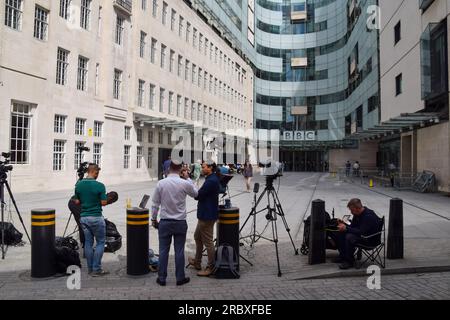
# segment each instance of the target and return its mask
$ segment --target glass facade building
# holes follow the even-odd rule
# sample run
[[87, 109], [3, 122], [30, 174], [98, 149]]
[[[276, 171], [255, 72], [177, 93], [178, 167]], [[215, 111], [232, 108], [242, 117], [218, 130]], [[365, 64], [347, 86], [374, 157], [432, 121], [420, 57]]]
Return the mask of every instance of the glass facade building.
[[[326, 163], [327, 151], [331, 148], [354, 148], [359, 144], [350, 138], [358, 132], [379, 124], [379, 57], [376, 0], [232, 0], [228, 1], [212, 0], [194, 0], [191, 4], [254, 67], [255, 79], [254, 108], [254, 128], [259, 129], [279, 129], [282, 137], [281, 146], [282, 160], [288, 164], [292, 162], [291, 170], [321, 170], [320, 165], [314, 164], [312, 168], [307, 168], [308, 158], [305, 152], [310, 152], [309, 158], [315, 162]], [[299, 168], [293, 167], [296, 162], [301, 163]]]

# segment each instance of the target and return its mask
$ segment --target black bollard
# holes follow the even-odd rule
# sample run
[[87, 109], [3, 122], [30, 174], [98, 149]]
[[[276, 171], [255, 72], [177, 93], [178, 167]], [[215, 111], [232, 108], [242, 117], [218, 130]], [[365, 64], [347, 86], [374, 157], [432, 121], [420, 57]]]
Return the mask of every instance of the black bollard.
[[224, 245], [228, 245], [232, 247], [236, 254], [237, 258], [238, 267], [237, 268], [239, 271], [239, 208], [235, 207], [227, 208], [221, 205], [219, 208], [219, 219], [217, 227], [217, 246]]
[[326, 262], [326, 249], [325, 212], [325, 202], [321, 200], [315, 200], [312, 202], [311, 215], [310, 235], [309, 242], [309, 248], [308, 263], [311, 265], [318, 264]]
[[389, 221], [388, 233], [387, 246], [387, 259], [403, 259], [404, 255], [404, 248], [403, 225], [403, 200], [396, 198], [390, 200]]
[[31, 224], [32, 228], [31, 235], [31, 277], [36, 278], [46, 278], [56, 275], [55, 247], [55, 209], [35, 209], [31, 211]]
[[133, 208], [129, 208], [127, 211], [127, 274], [135, 276], [144, 275], [149, 273], [149, 209]]

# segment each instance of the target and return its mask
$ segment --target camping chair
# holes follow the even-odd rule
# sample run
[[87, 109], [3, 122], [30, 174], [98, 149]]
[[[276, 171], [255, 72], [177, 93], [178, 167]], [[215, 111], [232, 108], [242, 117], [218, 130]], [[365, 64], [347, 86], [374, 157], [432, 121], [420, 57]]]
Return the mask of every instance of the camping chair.
[[[356, 266], [359, 268], [363, 266], [367, 261], [371, 261], [371, 262], [376, 264], [385, 269], [386, 264], [385, 227], [385, 217], [380, 219], [379, 226], [379, 231], [371, 235], [366, 236], [362, 236], [362, 239], [365, 240], [365, 243], [356, 243], [356, 249], [357, 249], [355, 253], [357, 262]], [[362, 259], [364, 254], [364, 259]]]

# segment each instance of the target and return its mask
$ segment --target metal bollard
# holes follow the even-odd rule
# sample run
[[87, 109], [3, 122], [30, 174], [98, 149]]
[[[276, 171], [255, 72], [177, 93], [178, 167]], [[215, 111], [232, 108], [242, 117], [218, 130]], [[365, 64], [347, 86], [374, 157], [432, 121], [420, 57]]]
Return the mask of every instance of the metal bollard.
[[224, 244], [232, 246], [237, 256], [238, 268], [239, 271], [239, 208], [235, 207], [227, 208], [221, 205], [219, 208], [219, 218], [217, 226], [217, 246], [224, 245]]
[[55, 247], [55, 209], [33, 209], [31, 212], [31, 224], [32, 228], [31, 233], [31, 277], [36, 278], [46, 278], [56, 275]]
[[149, 209], [133, 208], [129, 208], [127, 211], [127, 274], [136, 276], [148, 274], [149, 272]]
[[403, 225], [403, 200], [396, 198], [390, 200], [389, 221], [388, 231], [387, 248], [387, 259], [403, 259], [404, 255], [404, 248]]
[[325, 202], [321, 200], [315, 200], [312, 202], [311, 215], [310, 235], [309, 242], [309, 246], [308, 263], [311, 265], [318, 264], [326, 262], [326, 249], [325, 212]]

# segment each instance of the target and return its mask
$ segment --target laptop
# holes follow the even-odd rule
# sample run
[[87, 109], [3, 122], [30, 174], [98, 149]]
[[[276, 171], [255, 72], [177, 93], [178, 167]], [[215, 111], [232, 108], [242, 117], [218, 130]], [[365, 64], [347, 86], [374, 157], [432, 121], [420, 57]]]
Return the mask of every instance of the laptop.
[[150, 198], [150, 196], [148, 195], [144, 195], [139, 205], [139, 208], [144, 209], [145, 209]]

